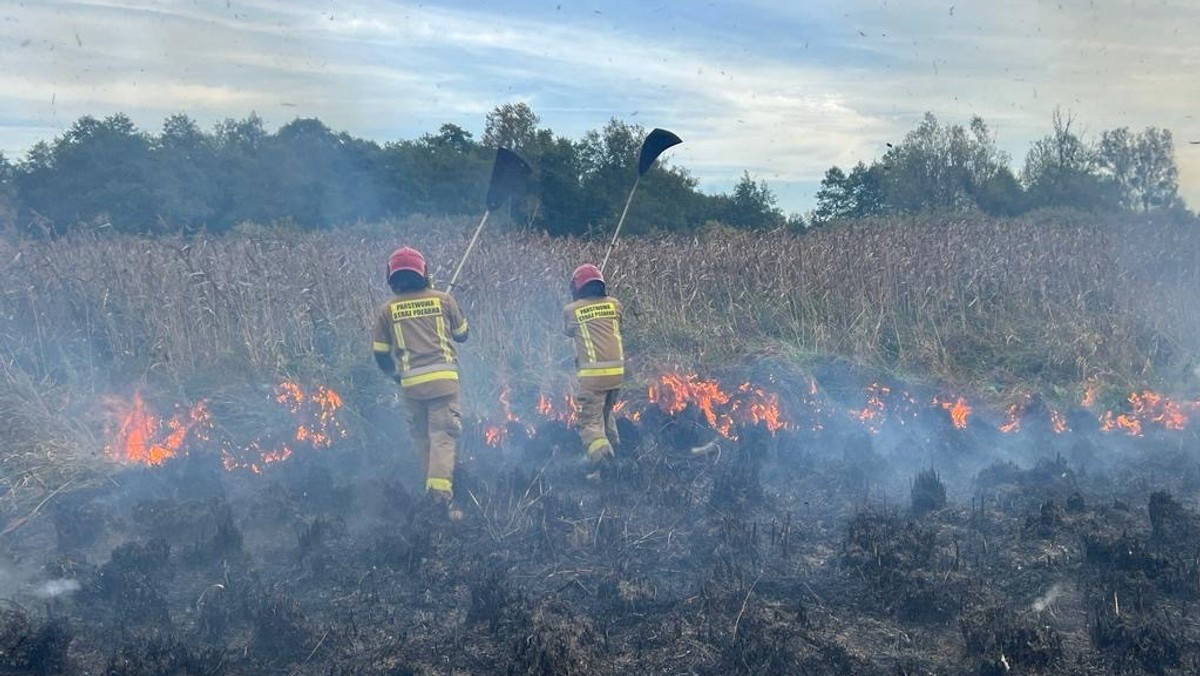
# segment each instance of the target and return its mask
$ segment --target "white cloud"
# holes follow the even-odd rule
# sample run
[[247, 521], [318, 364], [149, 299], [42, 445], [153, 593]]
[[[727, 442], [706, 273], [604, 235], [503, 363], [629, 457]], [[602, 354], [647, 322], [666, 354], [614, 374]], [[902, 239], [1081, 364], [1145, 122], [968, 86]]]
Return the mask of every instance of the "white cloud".
[[204, 122], [257, 111], [272, 125], [299, 115], [319, 117], [333, 127], [384, 141], [434, 131], [441, 122], [454, 122], [479, 133], [488, 110], [509, 100], [527, 100], [555, 132], [574, 137], [613, 118], [672, 129], [686, 140], [670, 157], [690, 168], [708, 190], [725, 190], [745, 171], [787, 188], [789, 210], [806, 206], [795, 186], [812, 186], [830, 165], [869, 161], [914, 126], [926, 109], [948, 122], [964, 122], [975, 113], [989, 120], [1018, 167], [1030, 142], [1047, 132], [1054, 107], [1070, 109], [1087, 128], [1164, 126], [1176, 131], [1184, 194], [1193, 206], [1200, 205], [1200, 166], [1186, 140], [1200, 138], [1193, 112], [1200, 100], [1193, 76], [1200, 53], [1190, 33], [1200, 18], [1200, 8], [1180, 1], [1095, 8], [1088, 2], [955, 3], [920, 0], [898, 4], [855, 0], [831, 9], [790, 2], [742, 2], [739, 13], [771, 28], [772, 34], [739, 34], [734, 27], [715, 40], [679, 20], [649, 40], [633, 17], [623, 24], [621, 12], [548, 12], [540, 18], [507, 18], [500, 13], [374, 0], [323, 2], [82, 0], [38, 3], [11, 10], [0, 31], [0, 133], [15, 126], [66, 127], [79, 115], [126, 111], [141, 125], [155, 129], [164, 113], [186, 111]]

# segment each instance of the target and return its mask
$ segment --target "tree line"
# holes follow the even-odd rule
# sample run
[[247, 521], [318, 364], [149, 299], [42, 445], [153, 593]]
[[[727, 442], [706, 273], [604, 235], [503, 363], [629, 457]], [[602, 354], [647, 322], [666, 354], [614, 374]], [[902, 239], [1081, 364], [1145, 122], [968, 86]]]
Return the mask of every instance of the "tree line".
[[[534, 167], [536, 178], [505, 207], [512, 223], [560, 234], [580, 234], [612, 226], [637, 175], [637, 158], [646, 130], [615, 119], [575, 141], [546, 130], [527, 104], [501, 105], [488, 114], [482, 139], [451, 123], [419, 138], [381, 144], [332, 130], [318, 119], [295, 119], [271, 134], [257, 115], [223, 121], [207, 132], [183, 113], [168, 117], [157, 134], [144, 133], [125, 115], [81, 118], [56, 140], [38, 142], [20, 162], [0, 158], [0, 217], [35, 231], [62, 232], [81, 222], [104, 222], [121, 231], [146, 232], [199, 228], [220, 232], [244, 222], [273, 223], [288, 221], [305, 228], [331, 228], [341, 224], [415, 215], [480, 214], [483, 208], [496, 147], [514, 149]], [[635, 201], [625, 222], [629, 232], [689, 229], [712, 220], [762, 228], [786, 221], [768, 187], [745, 174], [730, 194], [705, 195], [687, 169], [658, 162], [641, 180], [641, 189], [654, 197]]]
[[[330, 228], [347, 223], [417, 215], [476, 214], [482, 210], [495, 148], [511, 148], [533, 165], [535, 179], [505, 207], [510, 224], [560, 235], [605, 231], [615, 222], [637, 175], [637, 158], [646, 130], [616, 119], [576, 140], [553, 134], [526, 103], [511, 103], [489, 111], [481, 139], [453, 123], [414, 139], [380, 143], [333, 131], [318, 119], [295, 119], [271, 134], [257, 115], [221, 121], [208, 132], [185, 114], [170, 115], [156, 134], [143, 132], [125, 115], [82, 117], [58, 138], [37, 143], [17, 162], [0, 155], [0, 224], [36, 232], [65, 232], [80, 223], [107, 223], [119, 231], [148, 232], [204, 228], [219, 233], [244, 222], [265, 223], [290, 222], [305, 228]], [[1092, 143], [1075, 133], [1073, 118], [1055, 112], [1052, 133], [1032, 145], [1021, 172], [1013, 171], [986, 123], [977, 116], [966, 127], [940, 124], [932, 113], [870, 166], [861, 162], [847, 172], [836, 166], [825, 172], [812, 213], [784, 216], [767, 184], [745, 173], [729, 193], [704, 194], [686, 168], [659, 161], [641, 180], [642, 199], [635, 200], [626, 221], [627, 232], [694, 229], [713, 222], [744, 228], [819, 226], [833, 221], [881, 215], [958, 212], [1016, 215], [1047, 207], [1109, 212], [1120, 210], [1190, 217], [1180, 197], [1170, 131], [1151, 127], [1137, 134], [1124, 128], [1104, 132]]]
[[1171, 131], [1151, 126], [1136, 134], [1126, 127], [1103, 131], [1098, 139], [1090, 141], [1077, 132], [1074, 117], [1057, 109], [1052, 116], [1052, 132], [1032, 144], [1019, 173], [1010, 167], [1010, 158], [996, 146], [995, 137], [982, 117], [974, 117], [967, 126], [940, 124], [932, 113], [926, 113], [921, 123], [870, 165], [860, 162], [847, 172], [836, 166], [826, 172], [817, 195], [817, 206], [808, 218], [811, 225], [881, 215], [976, 211], [998, 216], [1015, 216], [1039, 209], [1066, 209], [1095, 213], [1133, 212], [1176, 220], [1193, 218], [1178, 193], [1178, 174]]

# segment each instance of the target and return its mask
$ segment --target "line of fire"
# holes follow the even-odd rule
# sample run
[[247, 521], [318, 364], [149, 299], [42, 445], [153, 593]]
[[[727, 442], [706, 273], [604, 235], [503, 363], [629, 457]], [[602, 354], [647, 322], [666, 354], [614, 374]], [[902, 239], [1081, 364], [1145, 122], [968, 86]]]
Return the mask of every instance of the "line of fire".
[[[770, 386], [747, 381], [730, 385], [692, 373], [665, 372], [654, 377], [643, 392], [632, 391], [616, 405], [616, 413], [634, 427], [651, 415], [667, 421], [685, 416], [706, 428], [714, 439], [736, 440], [744, 429], [757, 428], [772, 436], [782, 432], [819, 433], [835, 423], [852, 423], [875, 435], [892, 426], [911, 426], [920, 422], [938, 425], [951, 432], [982, 426], [1010, 435], [1035, 425], [1059, 435], [1071, 433], [1082, 422], [1103, 433], [1143, 437], [1148, 431], [1175, 432], [1185, 430], [1200, 410], [1200, 399], [1178, 400], [1147, 389], [1130, 393], [1119, 410], [1097, 410], [1095, 390], [1090, 387], [1070, 413], [1048, 406], [1039, 397], [1025, 396], [1001, 412], [977, 417], [974, 406], [962, 395], [921, 396], [893, 386], [873, 382], [861, 390], [861, 406], [836, 405], [814, 377], [797, 393]], [[240, 439], [225, 431], [206, 400], [175, 405], [168, 413], [154, 410], [139, 392], [126, 399], [107, 397], [105, 455], [120, 464], [157, 466], [191, 453], [216, 453], [225, 470], [261, 473], [269, 466], [299, 454], [325, 451], [347, 436], [345, 399], [330, 386], [282, 381], [268, 395], [283, 422], [259, 437]], [[535, 401], [521, 411], [514, 410], [511, 390], [503, 387], [490, 415], [470, 427], [482, 448], [503, 449], [513, 434], [534, 437], [543, 423], [554, 421], [573, 428], [577, 418], [574, 399], [567, 393], [538, 393]]]

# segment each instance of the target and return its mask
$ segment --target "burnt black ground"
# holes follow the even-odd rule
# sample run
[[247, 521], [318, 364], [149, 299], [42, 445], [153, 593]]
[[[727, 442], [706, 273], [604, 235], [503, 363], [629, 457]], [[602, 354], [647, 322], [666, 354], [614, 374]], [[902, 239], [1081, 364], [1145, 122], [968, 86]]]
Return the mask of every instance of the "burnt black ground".
[[[532, 437], [514, 432], [503, 449], [482, 448], [478, 430], [467, 430], [456, 487], [466, 520], [451, 525], [423, 500], [398, 427], [384, 425], [363, 449], [334, 448], [271, 466], [262, 475], [223, 472], [213, 455], [197, 453], [163, 467], [127, 470], [103, 485], [62, 497], [39, 518], [7, 535], [6, 554], [31, 575], [24, 590], [0, 608], [0, 673], [159, 674], [607, 674], [630, 673], [965, 674], [1196, 673], [1200, 666], [1196, 600], [1200, 599], [1200, 443], [1184, 432], [1124, 440], [1086, 430], [1061, 437], [1037, 430], [1008, 440], [984, 429], [901, 431], [880, 435], [847, 429], [768, 434], [763, 428], [739, 428], [737, 443], [723, 440], [696, 453], [714, 435], [687, 411], [676, 418], [648, 412], [636, 428], [625, 421], [621, 460], [598, 483], [585, 480], [575, 434], [560, 423], [544, 422]], [[78, 580], [80, 590], [46, 599], [29, 593], [45, 580]]]

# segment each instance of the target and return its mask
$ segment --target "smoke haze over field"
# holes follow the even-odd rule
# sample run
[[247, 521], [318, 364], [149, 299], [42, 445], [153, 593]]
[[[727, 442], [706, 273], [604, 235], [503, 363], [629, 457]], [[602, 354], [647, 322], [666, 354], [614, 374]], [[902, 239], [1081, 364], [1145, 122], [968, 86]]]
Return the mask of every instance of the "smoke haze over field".
[[80, 116], [127, 112], [143, 129], [154, 130], [167, 114], [186, 111], [204, 125], [256, 111], [273, 127], [298, 117], [319, 117], [332, 127], [381, 142], [416, 137], [450, 121], [480, 135], [486, 112], [507, 101], [526, 101], [556, 133], [576, 137], [614, 117], [649, 126], [667, 125], [689, 141], [673, 157], [694, 172], [706, 192], [727, 191], [745, 170], [769, 183], [785, 212], [808, 209], [825, 168], [877, 158], [928, 110], [954, 124], [979, 114], [996, 128], [999, 143], [1019, 164], [1031, 142], [1046, 133], [1053, 108], [1069, 109], [1090, 134], [1117, 127], [1166, 127], [1175, 133], [1181, 195], [1191, 204], [1200, 203], [1200, 145], [1200, 125], [1194, 115], [1200, 96], [1191, 79], [1200, 56], [1192, 31], [1200, 9], [1188, 2], [1106, 4], [1026, 0], [994, 6], [948, 2], [883, 3], [858, 1], [829, 6], [761, 0], [700, 6], [622, 1], [594, 5], [565, 1], [493, 8], [465, 2], [403, 3], [363, 0], [340, 3], [246, 1], [149, 3], [139, 0], [51, 0], [8, 5], [0, 20], [0, 150], [10, 157], [60, 133]]

